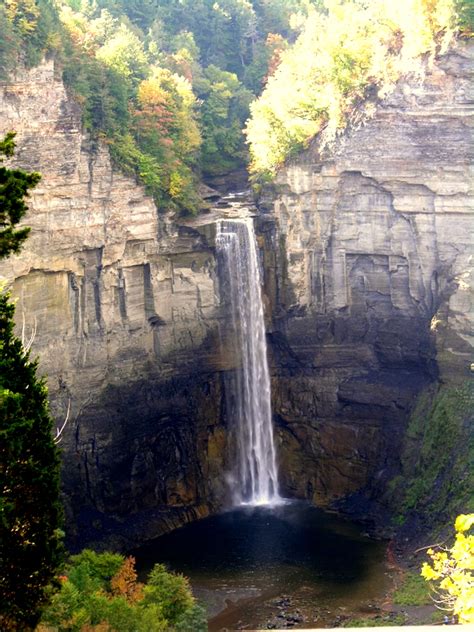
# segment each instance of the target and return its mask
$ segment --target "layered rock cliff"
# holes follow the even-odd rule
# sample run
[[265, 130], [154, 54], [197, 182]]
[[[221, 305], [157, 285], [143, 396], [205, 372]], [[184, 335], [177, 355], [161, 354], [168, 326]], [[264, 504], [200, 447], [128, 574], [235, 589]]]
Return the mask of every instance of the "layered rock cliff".
[[213, 252], [197, 231], [174, 224], [166, 215], [159, 215], [153, 202], [136, 182], [113, 169], [105, 143], [94, 143], [81, 130], [81, 109], [55, 72], [52, 60], [30, 71], [22, 70], [0, 87], [0, 132], [17, 131], [16, 165], [41, 172], [42, 180], [31, 196], [26, 224], [33, 229], [20, 255], [3, 262], [0, 270], [17, 298], [16, 322], [26, 341], [34, 334], [32, 353], [40, 357], [40, 372], [47, 375], [52, 409], [59, 427], [71, 409], [61, 443], [64, 459], [63, 478], [70, 535], [87, 540], [118, 533], [134, 542], [207, 512], [222, 494], [223, 451], [216, 448], [222, 443], [221, 386], [216, 367], [220, 364], [217, 325], [219, 303]]
[[[71, 542], [111, 541], [118, 546], [129, 546], [219, 508], [226, 500], [225, 474], [232, 470], [230, 430], [223, 387], [236, 361], [219, 340], [219, 324], [226, 312], [220, 301], [210, 218], [186, 224], [158, 211], [141, 186], [112, 167], [105, 143], [93, 142], [82, 130], [80, 106], [66, 90], [50, 61], [34, 70], [21, 70], [0, 88], [0, 134], [11, 129], [18, 131], [15, 164], [42, 172], [42, 181], [33, 193], [27, 223], [33, 230], [20, 255], [3, 262], [0, 270], [17, 298], [17, 323], [26, 340], [34, 333], [33, 354], [39, 354], [41, 372], [47, 375], [53, 412], [59, 426], [71, 408], [63, 437], [63, 485]], [[428, 69], [425, 78], [404, 79], [362, 127], [345, 132], [332, 149], [320, 154], [317, 143], [284, 167], [260, 200], [258, 223], [265, 275], [265, 294], [272, 369], [273, 400], [283, 492], [324, 506], [359, 492], [358, 502], [383, 495], [388, 480], [398, 472], [408, 419], [419, 392], [428, 384], [467, 378], [470, 347], [468, 286], [472, 192], [469, 168], [472, 163], [471, 70], [467, 48], [458, 48]]]
[[319, 152], [317, 137], [311, 147], [286, 165], [260, 199], [260, 224], [265, 244], [268, 293], [271, 297], [273, 320], [272, 330], [274, 410], [278, 426], [283, 481], [286, 491], [324, 505], [364, 488], [369, 496], [379, 495], [398, 468], [407, 421], [419, 391], [430, 382], [468, 379], [472, 337], [470, 325], [469, 276], [471, 271], [473, 190], [472, 48], [461, 46], [426, 69], [425, 77], [406, 77], [385, 100], [376, 104], [375, 116], [344, 134], [329, 151]]

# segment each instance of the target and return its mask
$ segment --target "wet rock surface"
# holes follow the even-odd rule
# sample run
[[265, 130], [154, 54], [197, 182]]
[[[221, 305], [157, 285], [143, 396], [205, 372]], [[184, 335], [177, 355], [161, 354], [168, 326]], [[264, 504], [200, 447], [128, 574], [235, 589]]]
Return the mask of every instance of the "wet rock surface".
[[472, 338], [469, 322], [470, 303], [468, 295], [472, 241], [470, 230], [474, 200], [469, 168], [472, 162], [473, 112], [469, 95], [473, 47], [462, 45], [427, 68], [425, 78], [404, 78], [392, 94], [378, 104], [374, 116], [363, 125], [344, 134], [330, 150], [319, 153], [317, 139], [309, 150], [289, 161], [261, 196], [259, 223], [269, 301], [269, 342], [272, 354], [273, 404], [279, 439], [282, 485], [287, 494], [310, 499], [323, 506], [356, 492], [362, 515], [368, 500], [377, 496], [395, 471], [408, 416], [421, 389], [430, 382], [468, 378]]
[[[156, 207], [139, 184], [113, 169], [107, 147], [82, 134], [80, 106], [59, 80], [51, 60], [32, 70], [19, 69], [10, 81], [0, 84], [0, 133], [16, 129], [18, 145], [14, 165], [42, 172], [42, 180], [31, 196], [27, 222], [33, 229], [21, 255], [2, 262], [0, 271], [17, 299], [18, 332], [34, 336], [32, 352], [40, 357], [40, 370], [47, 375], [53, 413], [59, 426], [70, 408], [70, 418], [63, 435], [63, 479], [70, 540], [76, 545], [103, 540], [127, 548], [220, 508], [228, 496], [225, 474], [232, 469], [224, 387], [227, 372], [239, 363], [219, 336], [219, 323], [225, 316], [220, 300], [211, 224], [221, 212], [238, 212], [235, 199], [221, 201], [214, 190], [202, 189], [209, 211], [195, 221], [181, 222]], [[282, 169], [273, 186], [265, 190], [259, 204], [258, 230], [265, 280], [265, 303], [282, 492], [325, 506], [340, 500], [361, 516], [396, 470], [408, 413], [424, 384], [466, 376], [471, 345], [469, 313], [472, 189], [469, 166], [472, 161], [471, 53], [465, 45], [441, 58], [421, 78], [407, 78], [378, 106], [372, 119], [338, 139], [335, 147], [320, 155], [316, 144]], [[233, 190], [246, 187], [240, 173], [232, 179]], [[225, 193], [226, 183], [218, 179], [208, 184]]]
[[290, 629], [299, 624], [304, 623], [304, 617], [299, 609], [294, 609], [293, 611], [291, 598], [287, 597], [281, 597], [270, 604], [275, 607], [278, 612], [266, 625], [266, 629]]

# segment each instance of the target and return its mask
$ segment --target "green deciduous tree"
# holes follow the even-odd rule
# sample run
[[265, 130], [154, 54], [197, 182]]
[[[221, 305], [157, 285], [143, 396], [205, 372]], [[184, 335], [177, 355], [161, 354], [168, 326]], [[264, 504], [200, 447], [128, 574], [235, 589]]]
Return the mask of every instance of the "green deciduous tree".
[[474, 4], [473, 0], [456, 0], [455, 5], [459, 20], [460, 27], [463, 34], [468, 37], [472, 37], [474, 32]]
[[203, 76], [195, 80], [195, 90], [202, 101], [201, 116], [203, 140], [202, 151], [202, 170], [208, 174], [225, 173], [234, 169], [240, 168], [245, 165], [246, 153], [242, 127], [248, 115], [252, 94], [241, 83], [236, 75], [222, 70], [215, 66], [210, 66], [203, 71]]
[[54, 597], [43, 617], [43, 623], [63, 632], [69, 631], [102, 630], [106, 632], [170, 632], [174, 630], [185, 632], [202, 632], [207, 629], [205, 614], [202, 608], [196, 603], [186, 578], [171, 573], [162, 565], [155, 565], [146, 584], [138, 583], [134, 565], [136, 560], [111, 553], [96, 553], [87, 549], [72, 558], [63, 576], [61, 589]]
[[[14, 334], [14, 306], [6, 292], [0, 294], [0, 628], [5, 631], [30, 630], [35, 627], [47, 598], [47, 586], [53, 581], [62, 557], [61, 535], [62, 513], [59, 498], [59, 458], [52, 434], [52, 421], [48, 409], [46, 388], [43, 380], [36, 377], [37, 363], [30, 359], [21, 342]], [[0, 166], [0, 257], [17, 251], [29, 232], [27, 228], [16, 229], [16, 225], [26, 212], [25, 195], [39, 180], [39, 175]], [[0, 154], [11, 157], [14, 147], [13, 134], [8, 134], [0, 144]]]
[[14, 55], [19, 58], [29, 66], [39, 63], [44, 54], [56, 49], [60, 43], [59, 23], [53, 0], [4, 0], [6, 17], [15, 36], [15, 41], [10, 40], [14, 47]]
[[138, 81], [145, 76], [147, 60], [143, 45], [139, 37], [128, 28], [125, 24], [121, 24], [111, 38], [106, 41], [103, 46], [98, 49], [96, 53], [96, 57], [118, 73], [118, 74], [131, 81]]
[[7, 14], [5, 6], [0, 6], [0, 79], [3, 80], [7, 78], [9, 72], [14, 66], [18, 52], [20, 41]]

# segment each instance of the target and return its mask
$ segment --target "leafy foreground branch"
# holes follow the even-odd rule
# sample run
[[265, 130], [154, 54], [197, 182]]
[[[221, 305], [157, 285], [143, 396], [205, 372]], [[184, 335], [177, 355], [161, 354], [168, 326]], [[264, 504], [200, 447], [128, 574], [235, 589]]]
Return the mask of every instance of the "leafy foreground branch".
[[87, 549], [73, 557], [62, 578], [61, 590], [52, 597], [51, 603], [45, 612], [38, 632], [92, 631], [101, 632], [160, 632], [164, 631], [197, 632], [207, 630], [205, 611], [194, 599], [188, 581], [184, 576], [168, 572], [163, 564], [156, 564], [150, 574], [146, 584], [137, 581], [134, 558], [111, 553], [96, 553]]
[[428, 581], [433, 592], [433, 599], [437, 607], [456, 616], [461, 624], [474, 623], [474, 534], [470, 532], [474, 525], [474, 514], [458, 515], [455, 524], [456, 535], [454, 545], [450, 548], [439, 547], [427, 551], [432, 563], [424, 563], [421, 574]]

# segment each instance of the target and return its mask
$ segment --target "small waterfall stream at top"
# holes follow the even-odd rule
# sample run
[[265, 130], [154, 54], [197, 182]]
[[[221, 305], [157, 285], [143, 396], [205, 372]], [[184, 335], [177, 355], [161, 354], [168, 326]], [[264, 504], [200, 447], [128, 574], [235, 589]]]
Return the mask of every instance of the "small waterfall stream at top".
[[276, 455], [272, 425], [271, 396], [261, 288], [261, 278], [252, 218], [218, 220], [216, 241], [220, 272], [227, 289], [231, 316], [232, 331], [235, 351], [241, 362], [241, 366], [235, 372], [233, 383], [233, 395], [237, 426], [237, 453], [235, 501], [239, 504], [259, 505], [274, 504], [279, 501]]

